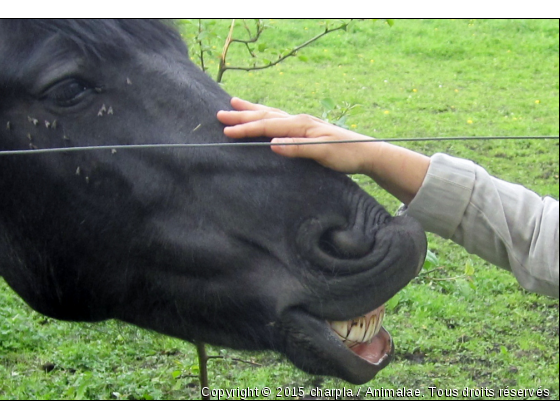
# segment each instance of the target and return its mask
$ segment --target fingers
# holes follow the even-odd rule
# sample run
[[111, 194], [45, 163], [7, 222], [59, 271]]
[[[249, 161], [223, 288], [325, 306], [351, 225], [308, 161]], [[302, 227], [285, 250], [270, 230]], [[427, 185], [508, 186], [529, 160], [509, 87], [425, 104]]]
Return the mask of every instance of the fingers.
[[255, 104], [236, 97], [231, 98], [231, 104], [234, 109], [238, 111], [266, 111], [279, 112], [285, 114], [283, 111], [263, 105], [259, 104]]
[[268, 127], [268, 123], [264, 124], [253, 124], [246, 127], [242, 125], [250, 123], [278, 118], [286, 118], [290, 115], [280, 110], [242, 100], [238, 98], [232, 98], [231, 102], [236, 111], [219, 111], [217, 115], [218, 120], [224, 124], [232, 127], [226, 127], [224, 133], [230, 137], [237, 138], [241, 137], [270, 136], [268, 133], [273, 133], [269, 130], [275, 130], [275, 126]]
[[[357, 173], [363, 165], [363, 158], [371, 152], [368, 147], [361, 144], [352, 145], [320, 144], [313, 145], [299, 144], [303, 142], [320, 142], [358, 138], [369, 139], [369, 138], [333, 125], [314, 117], [303, 114], [292, 116], [281, 110], [253, 103], [236, 98], [232, 98], [231, 103], [235, 111], [220, 111], [217, 118], [225, 125], [224, 134], [231, 138], [260, 137], [267, 137], [272, 138], [271, 149], [278, 154], [288, 157], [308, 158], [313, 159], [323, 166], [345, 173]], [[278, 143], [287, 143], [282, 146]]]
[[298, 117], [288, 116], [276, 116], [267, 112], [263, 115], [259, 110], [250, 115], [246, 115], [235, 117], [245, 120], [229, 127], [225, 127], [224, 132], [228, 137], [236, 138], [249, 137], [257, 137], [261, 136], [275, 138], [291, 138], [306, 137], [307, 128]]
[[315, 122], [311, 117], [299, 116], [292, 116], [280, 110], [242, 100], [238, 98], [232, 98], [231, 102], [236, 111], [221, 111], [217, 113], [218, 120], [227, 126], [224, 129], [224, 134], [232, 138], [255, 137], [261, 136], [268, 137], [285, 137], [289, 138], [306, 137], [309, 126]]
[[232, 125], [243, 124], [263, 119], [280, 118], [287, 116], [287, 115], [266, 110], [254, 110], [252, 111], [219, 111], [217, 115], [218, 119], [223, 123], [227, 125]]

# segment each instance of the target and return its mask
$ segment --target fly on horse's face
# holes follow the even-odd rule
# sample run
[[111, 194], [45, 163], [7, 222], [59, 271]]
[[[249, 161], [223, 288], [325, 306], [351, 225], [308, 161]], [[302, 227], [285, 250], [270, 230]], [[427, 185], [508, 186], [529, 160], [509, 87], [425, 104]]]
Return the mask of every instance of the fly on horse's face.
[[[308, 372], [337, 376], [353, 383], [365, 383], [389, 362], [393, 341], [381, 325], [382, 305], [418, 273], [426, 251], [425, 236], [418, 223], [409, 217], [393, 217], [348, 178], [309, 161], [284, 159], [265, 148], [103, 150], [103, 151], [0, 157], [0, 274], [36, 311], [65, 320], [95, 321], [114, 318], [177, 337], [241, 349], [273, 349], [285, 354], [295, 365]], [[227, 142], [215, 113], [229, 107], [229, 96], [192, 63], [178, 34], [161, 22], [96, 20], [74, 21], [45, 20], [22, 21], [4, 20], [0, 22], [0, 150], [122, 144]]]

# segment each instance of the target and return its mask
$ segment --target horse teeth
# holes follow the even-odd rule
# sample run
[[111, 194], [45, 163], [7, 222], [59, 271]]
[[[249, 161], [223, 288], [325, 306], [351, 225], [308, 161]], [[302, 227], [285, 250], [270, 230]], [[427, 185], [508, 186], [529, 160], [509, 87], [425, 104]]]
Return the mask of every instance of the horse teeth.
[[380, 332], [385, 309], [382, 309], [377, 311], [369, 316], [363, 316], [347, 321], [333, 321], [329, 322], [330, 326], [345, 344], [347, 347], [351, 348], [362, 343], [369, 343]]
[[365, 342], [370, 342], [373, 338], [375, 334], [375, 324], [376, 324], [375, 320], [375, 316], [370, 320], [364, 339]]
[[380, 312], [375, 324], [375, 330], [374, 335], [378, 334], [381, 329], [382, 323], [384, 316], [384, 310]]
[[364, 327], [365, 321], [362, 316], [362, 318], [360, 318], [356, 324], [352, 325], [347, 337], [348, 340], [356, 342], [361, 342], [363, 341], [364, 333]]
[[346, 339], [348, 332], [348, 322], [346, 321], [334, 321], [330, 323], [330, 324], [333, 330], [344, 340]]
[[369, 341], [371, 341], [378, 331], [376, 331], [377, 318], [375, 315], [371, 317], [369, 328], [370, 334]]

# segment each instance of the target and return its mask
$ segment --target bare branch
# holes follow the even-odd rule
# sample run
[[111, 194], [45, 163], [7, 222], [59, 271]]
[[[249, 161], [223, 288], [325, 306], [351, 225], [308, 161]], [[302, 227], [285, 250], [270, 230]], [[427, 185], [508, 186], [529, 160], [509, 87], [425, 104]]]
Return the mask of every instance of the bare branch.
[[[293, 48], [292, 50], [278, 58], [277, 60], [265, 65], [248, 67], [230, 67], [225, 64], [225, 56], [223, 56], [224, 60], [224, 65], [220, 67], [217, 79], [219, 83], [222, 79], [223, 73], [228, 70], [235, 70], [250, 71], [261, 70], [275, 66], [286, 59], [297, 54], [297, 52], [330, 33], [341, 30], [345, 30], [350, 22], [330, 29], [327, 27], [323, 32], [308, 40], [302, 44]], [[262, 32], [262, 30], [254, 37], [254, 41], [250, 40], [246, 41], [240, 40], [236, 40], [235, 42], [247, 43], [256, 41]], [[229, 43], [234, 42], [231, 38]]]
[[250, 28], [249, 28], [244, 19], [244, 25], [248, 33], [250, 38], [247, 40], [237, 39], [235, 38], [230, 41], [233, 42], [246, 44], [253, 43], [257, 42], [260, 37], [260, 36], [264, 30], [264, 26], [259, 23], [261, 22], [257, 22], [257, 31], [254, 37], [252, 36], [251, 35]]
[[203, 30], [202, 27], [202, 20], [198, 18], [198, 35], [199, 33], [198, 40], [198, 44], [200, 51], [200, 59], [201, 67], [204, 73], [207, 70], [204, 63], [204, 50], [201, 37], [200, 36]]
[[215, 359], [230, 360], [244, 363], [257, 367], [262, 367], [262, 365], [258, 363], [241, 359], [237, 358], [231, 358], [223, 356], [208, 356], [207, 359], [210, 360]]
[[[206, 352], [205, 343], [201, 342], [196, 342], [196, 346], [197, 350], [199, 367], [199, 377], [201, 390], [204, 388], [209, 386], [208, 377], [207, 364], [208, 360], [208, 356]], [[210, 400], [209, 395], [202, 394], [202, 400]]]
[[227, 70], [226, 61], [227, 54], [229, 47], [232, 43], [232, 39], [235, 23], [235, 19], [232, 19], [229, 32], [224, 45], [222, 53], [219, 60], [219, 65], [217, 79], [218, 82], [221, 82], [222, 77], [223, 73]]

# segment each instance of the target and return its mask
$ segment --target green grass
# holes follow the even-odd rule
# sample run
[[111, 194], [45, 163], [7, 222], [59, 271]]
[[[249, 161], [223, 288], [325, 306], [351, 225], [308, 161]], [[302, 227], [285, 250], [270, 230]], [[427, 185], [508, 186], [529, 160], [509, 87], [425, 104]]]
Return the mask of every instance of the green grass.
[[[231, 94], [296, 113], [322, 114], [321, 99], [331, 98], [337, 103], [360, 104], [362, 112], [348, 118], [351, 129], [381, 138], [433, 136], [538, 135], [558, 135], [558, 23], [554, 20], [396, 20], [393, 28], [383, 23], [361, 23], [350, 31], [333, 33], [302, 52], [306, 60], [290, 59], [273, 68], [257, 72], [226, 72], [223, 85]], [[493, 389], [497, 398], [499, 389], [547, 389], [549, 399], [559, 399], [558, 301], [523, 291], [510, 274], [468, 254], [458, 246], [429, 235], [430, 249], [437, 255], [441, 269], [412, 282], [391, 301], [385, 323], [396, 343], [396, 358], [375, 380], [361, 388], [362, 399], [367, 388], [419, 388], [423, 399], [461, 399], [464, 388]], [[0, 287], [0, 399], [199, 399], [196, 353], [193, 345], [116, 322], [96, 324], [72, 324], [50, 320], [32, 311], [2, 283]], [[558, 198], [558, 141], [499, 141], [483, 142], [415, 142], [406, 146], [429, 155], [441, 151], [478, 162], [499, 178], [523, 184], [541, 194]], [[209, 353], [226, 356], [223, 360], [210, 360], [210, 383], [214, 388], [303, 387], [307, 395], [316, 387], [360, 389], [337, 379], [310, 376], [298, 370], [273, 352], [248, 353], [210, 347]], [[263, 39], [271, 46], [284, 47], [299, 44], [320, 30], [317, 21], [274, 21]], [[363, 187], [392, 211], [400, 204], [364, 177], [356, 177]], [[242, 50], [232, 49], [231, 64], [244, 60]], [[457, 390], [458, 396], [445, 397], [445, 390]], [[225, 34], [226, 22], [218, 22], [219, 33]], [[442, 391], [444, 396], [431, 395], [430, 388]], [[259, 363], [255, 366], [236, 359]]]

